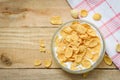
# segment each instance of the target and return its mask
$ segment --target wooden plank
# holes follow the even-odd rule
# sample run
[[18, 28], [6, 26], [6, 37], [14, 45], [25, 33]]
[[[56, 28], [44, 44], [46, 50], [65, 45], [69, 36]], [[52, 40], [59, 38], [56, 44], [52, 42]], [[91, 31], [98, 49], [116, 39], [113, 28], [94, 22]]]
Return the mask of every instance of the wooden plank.
[[76, 75], [70, 74], [65, 72], [60, 69], [1, 69], [0, 72], [0, 79], [3, 80], [119, 80], [120, 78], [119, 73], [120, 75], [120, 71], [118, 70], [95, 70], [89, 73], [89, 75], [85, 78], [82, 77], [82, 75]]
[[51, 25], [50, 22], [50, 18], [53, 16], [58, 15], [62, 17], [64, 23], [65, 22], [70, 20], [73, 18], [70, 15], [70, 8], [65, 0], [53, 0], [55, 1], [49, 0], [12, 0], [8, 1], [0, 2], [0, 27], [36, 27], [45, 26], [49, 27]]
[[[40, 59], [44, 61], [45, 59], [49, 59], [51, 58], [51, 54], [43, 53], [42, 54], [39, 50], [39, 40], [41, 39], [45, 40], [45, 44], [47, 49], [50, 50], [50, 46], [53, 33], [55, 32], [57, 28], [1, 28], [0, 31], [0, 54], [5, 53], [6, 53], [6, 55], [10, 57], [13, 62], [13, 65], [8, 67], [9, 66], [6, 66], [2, 64], [0, 64], [0, 68], [44, 68], [44, 65], [38, 66], [40, 67], [35, 67], [33, 64], [35, 59]], [[97, 67], [100, 68], [115, 68], [115, 66], [114, 65], [110, 66], [108, 66], [103, 62]], [[58, 68], [60, 67], [56, 65], [54, 61], [53, 62], [53, 66], [52, 64], [51, 68]]]

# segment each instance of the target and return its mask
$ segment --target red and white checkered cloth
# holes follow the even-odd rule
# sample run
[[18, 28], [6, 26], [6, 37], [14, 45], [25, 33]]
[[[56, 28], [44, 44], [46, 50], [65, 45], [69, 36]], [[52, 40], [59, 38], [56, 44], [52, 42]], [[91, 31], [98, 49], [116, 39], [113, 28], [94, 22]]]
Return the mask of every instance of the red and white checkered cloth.
[[[67, 0], [69, 4], [72, 7], [70, 8], [76, 9], [80, 11], [82, 9], [87, 9], [85, 10], [89, 11], [89, 15], [85, 18], [81, 18], [87, 20], [88, 20], [94, 24], [98, 26], [99, 29], [102, 33], [104, 37], [106, 46], [106, 51], [109, 56], [112, 60], [115, 65], [120, 69], [120, 53], [117, 53], [116, 50], [116, 46], [119, 42], [120, 44], [120, 0]], [[100, 21], [96, 21], [92, 19], [92, 17], [94, 13], [100, 13], [102, 15], [102, 19]]]

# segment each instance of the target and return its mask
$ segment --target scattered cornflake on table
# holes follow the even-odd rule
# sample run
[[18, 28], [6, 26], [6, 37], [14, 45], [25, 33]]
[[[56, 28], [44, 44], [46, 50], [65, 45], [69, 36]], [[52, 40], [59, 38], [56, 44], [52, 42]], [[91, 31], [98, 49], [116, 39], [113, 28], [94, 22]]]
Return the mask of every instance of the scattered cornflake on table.
[[52, 60], [50, 59], [44, 61], [44, 65], [47, 69], [48, 68], [52, 65]]
[[36, 66], [40, 66], [41, 64], [41, 60], [35, 60], [34, 65]]
[[72, 11], [71, 9], [71, 16], [76, 19], [78, 18], [78, 10], [73, 9]]
[[44, 47], [45, 48], [41, 47], [40, 48], [40, 52], [46, 52], [46, 48]]
[[46, 52], [45, 41], [41, 39], [40, 42], [40, 52]]
[[90, 68], [92, 65], [89, 60], [85, 59], [83, 59], [81, 63], [83, 67], [88, 68]]
[[85, 73], [81, 75], [83, 76], [81, 77], [86, 78], [88, 75], [88, 73]]
[[104, 57], [104, 61], [107, 65], [111, 66], [109, 65], [112, 65], [112, 61], [109, 57], [109, 56], [105, 54]]
[[41, 39], [40, 42], [40, 47], [45, 47], [45, 41]]
[[62, 24], [62, 20], [60, 16], [53, 16], [53, 18], [52, 16], [50, 20], [51, 24], [55, 25], [59, 25]]
[[93, 16], [93, 19], [97, 21], [98, 21], [102, 18], [101, 14], [97, 13], [96, 12]]
[[117, 44], [116, 47], [116, 51], [119, 52], [120, 52], [120, 44]]
[[81, 10], [80, 12], [80, 16], [83, 17], [87, 17], [88, 13], [88, 11], [86, 10]]

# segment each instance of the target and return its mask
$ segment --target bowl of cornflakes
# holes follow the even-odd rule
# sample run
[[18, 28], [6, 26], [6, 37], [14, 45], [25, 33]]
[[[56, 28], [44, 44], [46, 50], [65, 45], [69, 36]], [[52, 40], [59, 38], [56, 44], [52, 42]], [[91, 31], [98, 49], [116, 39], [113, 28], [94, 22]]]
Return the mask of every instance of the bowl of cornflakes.
[[85, 20], [74, 20], [70, 21], [65, 23], [66, 24], [61, 25], [61, 27], [57, 30], [53, 36], [51, 45], [52, 53], [53, 56], [55, 60], [59, 65], [62, 69], [70, 73], [76, 74], [80, 74], [88, 72], [92, 70], [98, 66], [96, 65], [99, 65], [103, 58], [105, 51], [105, 47], [104, 40], [100, 32], [95, 25]]

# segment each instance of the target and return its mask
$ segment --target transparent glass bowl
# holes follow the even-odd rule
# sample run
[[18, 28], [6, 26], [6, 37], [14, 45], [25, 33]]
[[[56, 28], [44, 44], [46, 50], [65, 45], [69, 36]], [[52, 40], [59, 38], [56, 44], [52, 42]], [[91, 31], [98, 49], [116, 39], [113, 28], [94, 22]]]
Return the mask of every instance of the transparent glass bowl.
[[[70, 73], [76, 74], [80, 74], [88, 72], [92, 70], [98, 66], [102, 60], [104, 56], [105, 52], [105, 45], [104, 40], [102, 35], [96, 26], [96, 25], [93, 24], [88, 21], [84, 20], [74, 20], [67, 22], [61, 25], [61, 28], [60, 26], [58, 30], [57, 30], [53, 36], [51, 44], [51, 47], [52, 55], [57, 64], [64, 70]], [[81, 70], [74, 71], [69, 69], [68, 68], [63, 66], [59, 63], [58, 59], [55, 54], [56, 54], [54, 49], [55, 45], [54, 40], [55, 42], [55, 38], [59, 33], [62, 29], [63, 28], [65, 27], [63, 26], [67, 26], [71, 25], [72, 22], [76, 21], [77, 21], [81, 23], [86, 23], [90, 25], [91, 25], [91, 27], [95, 30], [96, 30], [97, 33], [99, 38], [100, 38], [101, 44], [101, 49], [99, 57], [97, 60], [90, 68]]]

